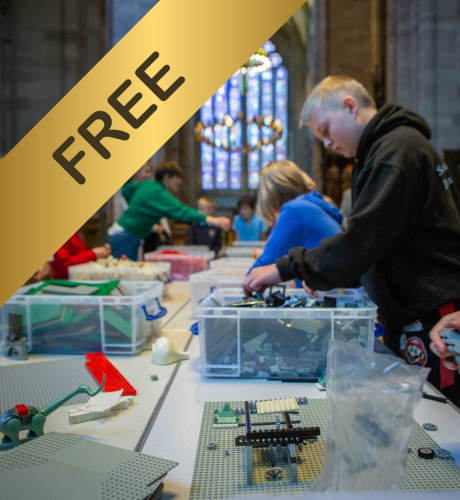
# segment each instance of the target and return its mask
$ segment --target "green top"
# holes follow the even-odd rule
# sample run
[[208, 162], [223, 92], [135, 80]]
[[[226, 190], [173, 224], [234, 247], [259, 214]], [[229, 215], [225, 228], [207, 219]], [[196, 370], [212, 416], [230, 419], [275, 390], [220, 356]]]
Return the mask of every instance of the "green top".
[[151, 229], [153, 225], [158, 223], [162, 217], [170, 218], [189, 223], [196, 222], [204, 222], [206, 218], [205, 215], [177, 200], [166, 188], [162, 181], [155, 180], [147, 180], [137, 183], [126, 183], [122, 190], [122, 194], [127, 200], [129, 207], [122, 215], [117, 223], [128, 232], [140, 238], [146, 238], [151, 233]]

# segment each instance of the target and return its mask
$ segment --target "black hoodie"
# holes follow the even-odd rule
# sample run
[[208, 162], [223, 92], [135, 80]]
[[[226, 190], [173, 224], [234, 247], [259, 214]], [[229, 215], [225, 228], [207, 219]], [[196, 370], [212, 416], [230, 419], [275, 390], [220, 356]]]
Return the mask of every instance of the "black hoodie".
[[389, 329], [398, 329], [415, 321], [422, 315], [433, 311], [451, 301], [460, 299], [460, 222], [458, 198], [449, 171], [429, 142], [431, 134], [427, 123], [419, 116], [398, 106], [386, 104], [371, 120], [365, 129], [359, 143], [352, 176], [352, 193], [353, 207], [346, 232], [323, 240], [318, 248], [308, 251], [302, 247], [295, 247], [289, 253], [289, 257], [278, 258], [277, 265], [283, 282], [293, 278], [304, 280], [308, 286], [320, 290], [342, 287], [360, 280], [369, 295], [379, 308], [379, 316]]

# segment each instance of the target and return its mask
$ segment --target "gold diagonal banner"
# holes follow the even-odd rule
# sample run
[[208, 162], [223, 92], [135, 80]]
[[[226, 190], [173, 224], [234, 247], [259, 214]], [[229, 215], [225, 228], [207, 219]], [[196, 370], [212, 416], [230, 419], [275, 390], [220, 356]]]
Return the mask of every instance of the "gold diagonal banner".
[[40, 266], [112, 196], [143, 163], [159, 149], [250, 56], [302, 6], [304, 0], [176, 0], [161, 0], [26, 136], [1, 162], [1, 192], [0, 201], [1, 233], [4, 239], [1, 249], [2, 282], [0, 288], [0, 304], [4, 303]]

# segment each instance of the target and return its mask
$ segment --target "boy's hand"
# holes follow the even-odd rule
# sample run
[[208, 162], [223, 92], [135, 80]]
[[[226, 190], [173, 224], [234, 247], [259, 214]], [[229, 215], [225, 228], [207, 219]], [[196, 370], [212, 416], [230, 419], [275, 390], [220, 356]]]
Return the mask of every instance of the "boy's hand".
[[206, 223], [209, 225], [217, 226], [218, 227], [224, 231], [228, 231], [230, 229], [231, 225], [231, 221], [229, 218], [225, 217], [219, 217], [207, 216], [206, 219]]
[[430, 348], [435, 354], [441, 358], [445, 367], [449, 369], [456, 370], [457, 366], [453, 359], [452, 353], [448, 349], [442, 341], [439, 334], [446, 328], [460, 329], [460, 311], [454, 313], [444, 316], [432, 329], [429, 334], [431, 341]]
[[271, 265], [262, 267], [254, 268], [250, 273], [245, 279], [243, 283], [243, 288], [246, 296], [249, 297], [251, 296], [253, 291], [262, 293], [267, 287], [278, 284], [282, 281], [275, 263]]
[[102, 247], [98, 247], [92, 249], [98, 259], [106, 258], [111, 254], [111, 250], [110, 248]]

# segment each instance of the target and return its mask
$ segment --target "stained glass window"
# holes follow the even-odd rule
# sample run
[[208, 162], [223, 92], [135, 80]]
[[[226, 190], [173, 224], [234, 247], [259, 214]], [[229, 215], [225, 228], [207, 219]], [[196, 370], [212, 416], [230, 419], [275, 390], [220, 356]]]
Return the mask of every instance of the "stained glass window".
[[[200, 111], [200, 120], [205, 125], [204, 136], [216, 146], [201, 142], [201, 174], [203, 190], [241, 190], [246, 187], [243, 179], [247, 179], [247, 189], [254, 190], [258, 188], [260, 170], [273, 160], [286, 159], [288, 127], [287, 116], [288, 94], [288, 73], [282, 65], [283, 61], [272, 41], [267, 41], [263, 47], [271, 60], [272, 68], [261, 73], [247, 74], [247, 84], [246, 99], [244, 99], [240, 87], [240, 75], [236, 73], [204, 104]], [[258, 144], [265, 139], [266, 141], [272, 136], [273, 130], [270, 126], [260, 126], [255, 123], [247, 124], [244, 128], [241, 113], [245, 112], [245, 123], [250, 122], [254, 117], [262, 116], [265, 124], [270, 125], [272, 117], [283, 129], [282, 136], [275, 145], [271, 144], [257, 148]], [[240, 152], [245, 142], [250, 148], [249, 153]]]

